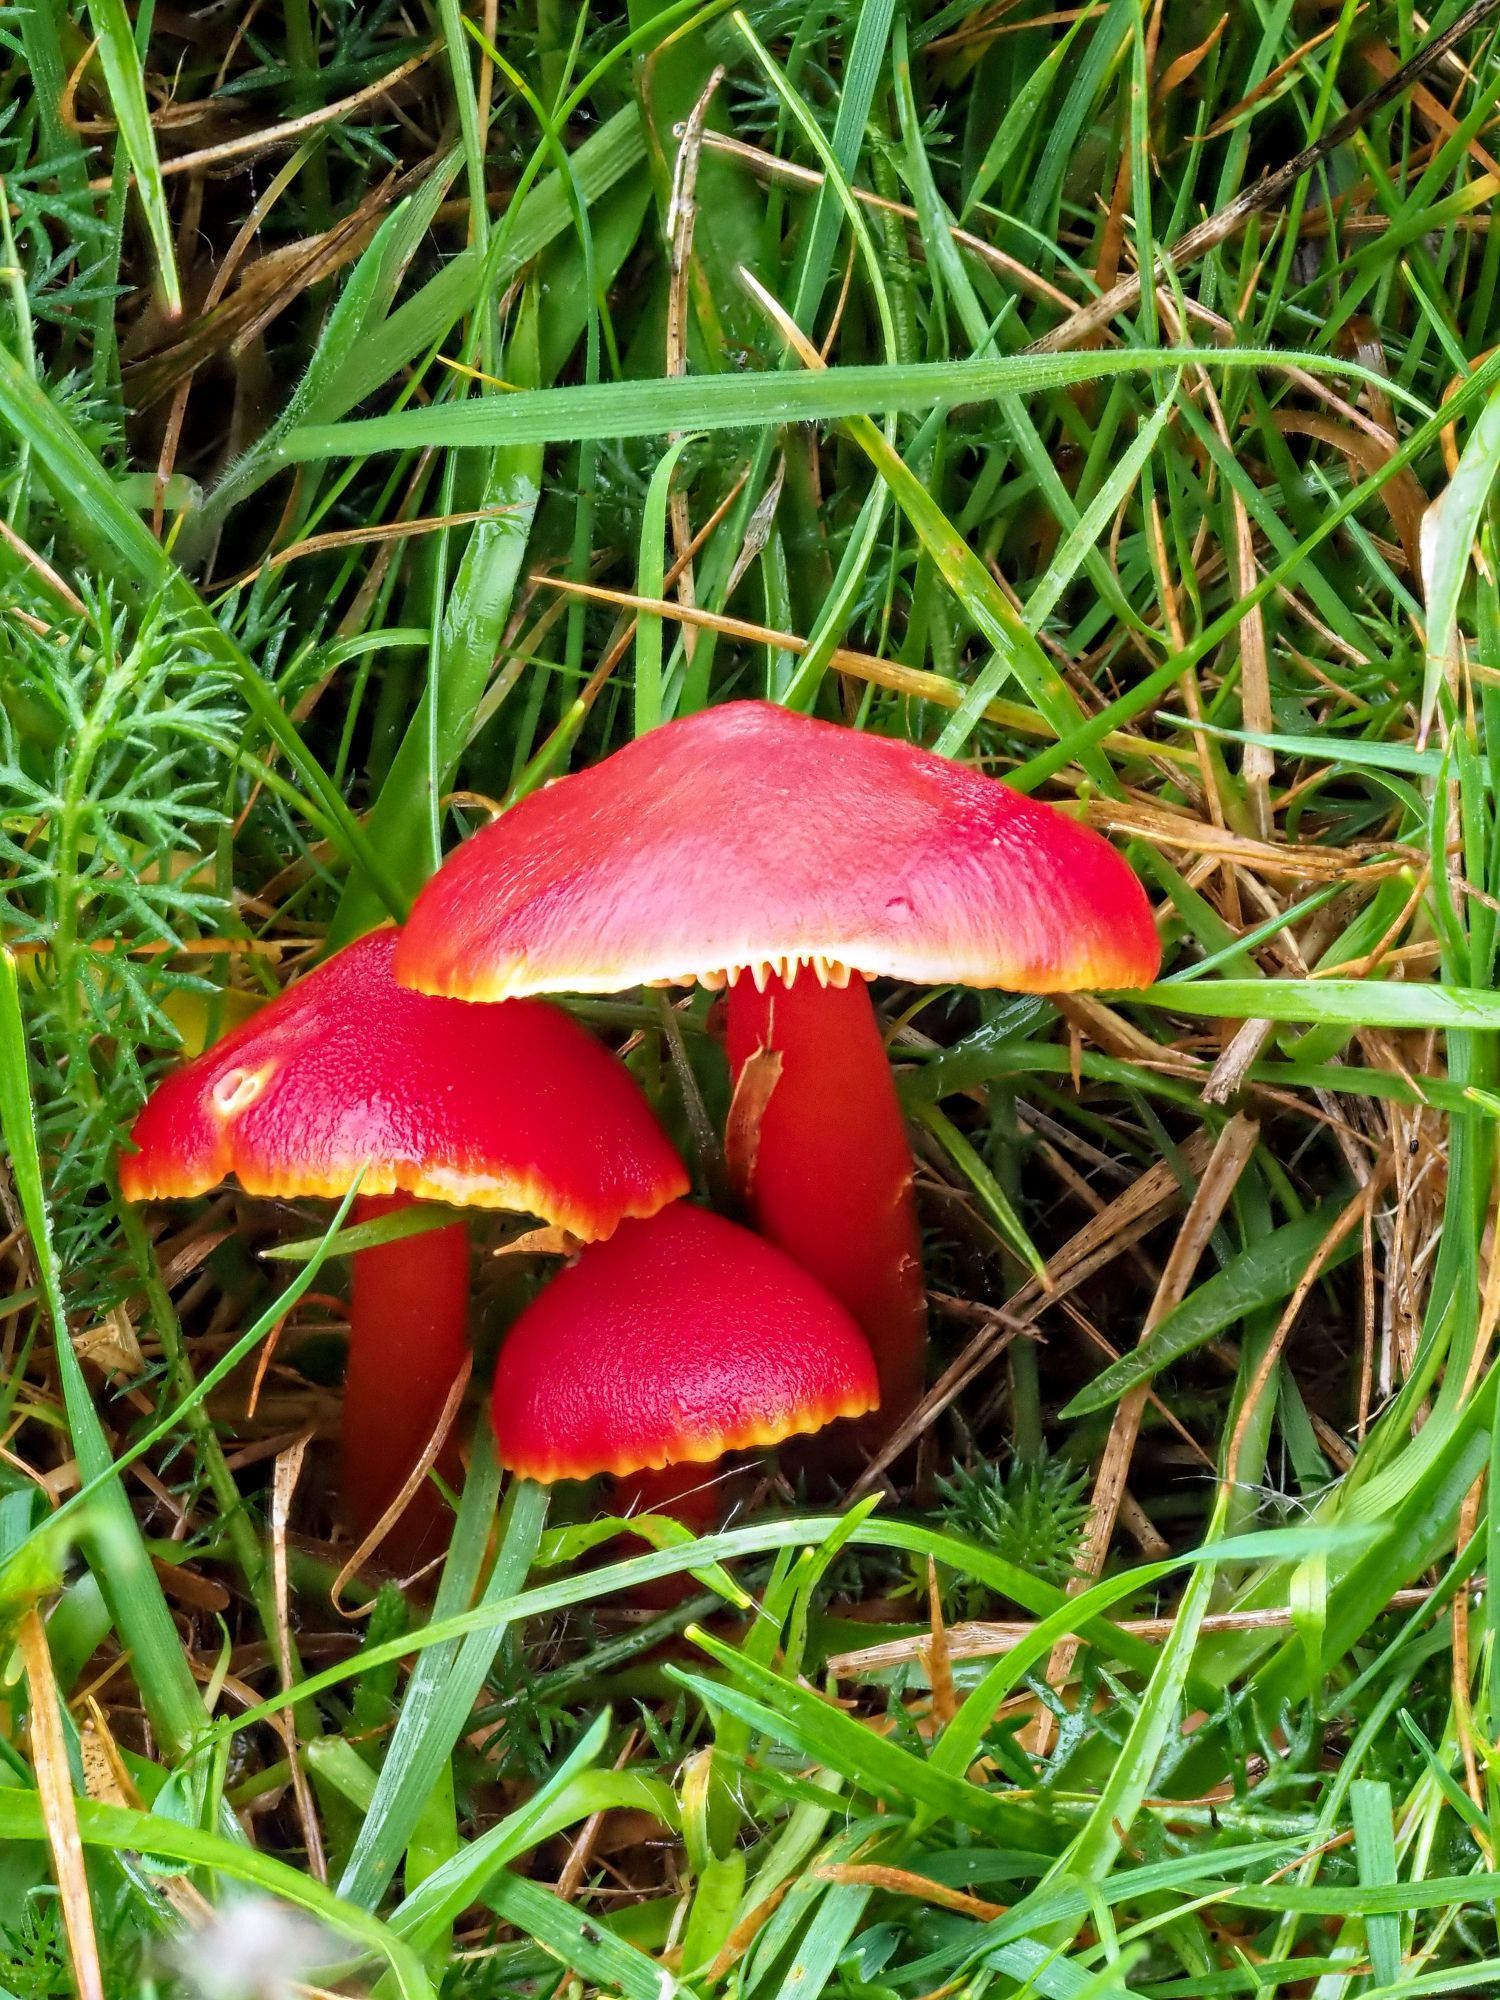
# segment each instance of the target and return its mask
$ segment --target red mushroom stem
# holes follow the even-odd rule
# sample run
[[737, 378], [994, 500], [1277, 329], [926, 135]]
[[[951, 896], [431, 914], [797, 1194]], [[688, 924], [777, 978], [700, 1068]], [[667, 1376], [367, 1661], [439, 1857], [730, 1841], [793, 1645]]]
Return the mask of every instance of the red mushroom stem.
[[[349, 1346], [342, 1417], [341, 1480], [344, 1503], [359, 1537], [368, 1533], [399, 1492], [428, 1443], [469, 1351], [469, 1232], [466, 1223], [456, 1222], [359, 1251], [352, 1259]], [[425, 1481], [381, 1544], [387, 1560], [404, 1569], [443, 1546], [445, 1511], [431, 1483]], [[408, 1195], [358, 1197], [350, 1220], [364, 1224], [415, 1205]], [[451, 1432], [437, 1466], [450, 1479], [459, 1469]]]
[[[648, 1513], [669, 1517], [697, 1537], [703, 1537], [717, 1530], [724, 1504], [724, 1484], [714, 1464], [688, 1463], [634, 1472], [615, 1480], [612, 1505], [625, 1518]], [[629, 1594], [634, 1602], [648, 1609], [668, 1610], [687, 1599], [698, 1587], [690, 1573], [685, 1571], [649, 1583], [637, 1584]]]
[[634, 1472], [616, 1479], [614, 1491], [614, 1506], [625, 1517], [643, 1513], [665, 1514], [696, 1535], [706, 1535], [716, 1528], [721, 1509], [719, 1484], [714, 1464], [690, 1463]]
[[864, 981], [856, 975], [843, 987], [823, 984], [805, 967], [791, 984], [774, 975], [760, 992], [749, 975], [741, 976], [727, 994], [725, 1041], [736, 1086], [758, 1051], [773, 1051], [780, 1065], [759, 1112], [758, 1131], [737, 1154], [740, 1190], [760, 1230], [843, 1304], [862, 1329], [874, 1354], [881, 1390], [880, 1424], [887, 1432], [915, 1407], [922, 1394], [926, 1325], [920, 1239], [913, 1192], [913, 1162], [882, 1036]]

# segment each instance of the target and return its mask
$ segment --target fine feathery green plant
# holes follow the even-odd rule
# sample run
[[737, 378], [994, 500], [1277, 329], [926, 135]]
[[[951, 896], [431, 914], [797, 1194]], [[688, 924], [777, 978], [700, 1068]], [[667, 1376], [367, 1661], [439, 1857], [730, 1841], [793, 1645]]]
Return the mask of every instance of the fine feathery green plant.
[[164, 610], [151, 611], [136, 625], [106, 592], [62, 632], [11, 622], [0, 633], [4, 659], [0, 698], [0, 855], [8, 890], [7, 941], [20, 966], [39, 1087], [35, 1099], [40, 1137], [50, 1163], [53, 1224], [63, 1269], [82, 1287], [69, 1302], [97, 1314], [118, 1306], [141, 1280], [108, 1195], [119, 1143], [163, 1057], [182, 1050], [184, 1006], [212, 1010], [220, 996], [205, 959], [194, 967], [191, 947], [239, 932], [220, 844], [235, 806], [243, 715], [227, 677], [211, 669]]
[[[1016, 1566], [1061, 1585], [1075, 1575], [1075, 1556], [1088, 1519], [1088, 1475], [1065, 1459], [1048, 1455], [1034, 1461], [1016, 1460], [1004, 1468], [988, 1460], [956, 1464], [951, 1475], [937, 1477], [943, 1519], [955, 1534], [990, 1550]], [[967, 1579], [956, 1581], [954, 1596], [958, 1616], [981, 1617], [987, 1604], [981, 1587]]]

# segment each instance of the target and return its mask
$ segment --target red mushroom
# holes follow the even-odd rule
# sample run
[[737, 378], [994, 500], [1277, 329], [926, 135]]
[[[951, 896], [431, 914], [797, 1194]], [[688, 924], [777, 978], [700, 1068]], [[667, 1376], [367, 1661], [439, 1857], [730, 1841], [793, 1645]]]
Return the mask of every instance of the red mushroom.
[[791, 983], [775, 978], [762, 992], [747, 978], [736, 983], [725, 1009], [726, 1049], [737, 1083], [761, 1051], [774, 1051], [774, 1080], [748, 1111], [744, 1139], [729, 1152], [737, 1183], [760, 1229], [810, 1271], [848, 1308], [873, 1344], [881, 1367], [882, 1404], [904, 1413], [921, 1397], [926, 1313], [920, 1238], [912, 1189], [912, 1156], [880, 1028], [863, 979], [833, 987], [806, 976]]
[[760, 1449], [876, 1408], [880, 1391], [870, 1347], [847, 1311], [787, 1256], [757, 1236], [689, 1203], [678, 1202], [646, 1221], [625, 1222], [608, 1241], [589, 1246], [520, 1314], [503, 1343], [494, 1381], [493, 1420], [501, 1461], [520, 1478], [546, 1484], [610, 1474], [619, 1479], [714, 1463], [729, 1451]]
[[[687, 1190], [686, 1172], [626, 1070], [563, 1011], [531, 999], [488, 1008], [428, 998], [396, 984], [391, 971], [398, 933], [387, 928], [353, 943], [159, 1086], [138, 1117], [119, 1167], [122, 1190], [130, 1200], [200, 1195], [231, 1175], [252, 1195], [341, 1197], [359, 1179], [355, 1220], [368, 1220], [417, 1199], [530, 1213], [586, 1241], [608, 1235], [624, 1218], [649, 1216]], [[353, 1260], [349, 1357], [343, 1415], [343, 1494], [350, 1516], [366, 1532], [400, 1490], [431, 1434], [468, 1351], [468, 1226], [460, 1221], [357, 1252]], [[413, 1548], [436, 1515], [412, 1506], [402, 1521], [402, 1548]]]
[[1130, 869], [1099, 834], [967, 767], [900, 742], [827, 724], [763, 703], [741, 701], [665, 725], [590, 768], [527, 797], [455, 853], [420, 894], [397, 957], [397, 976], [426, 992], [489, 1000], [554, 991], [607, 992], [644, 982], [728, 985], [728, 1040], [737, 1075], [757, 1048], [774, 1049], [781, 1063], [754, 1149], [748, 1195], [762, 1228], [856, 1313], [877, 1355], [886, 1419], [899, 1420], [920, 1390], [925, 1320], [909, 1152], [882, 1042], [862, 981], [875, 976], [1040, 992], [1140, 986], [1156, 975], [1160, 949], [1145, 896]]

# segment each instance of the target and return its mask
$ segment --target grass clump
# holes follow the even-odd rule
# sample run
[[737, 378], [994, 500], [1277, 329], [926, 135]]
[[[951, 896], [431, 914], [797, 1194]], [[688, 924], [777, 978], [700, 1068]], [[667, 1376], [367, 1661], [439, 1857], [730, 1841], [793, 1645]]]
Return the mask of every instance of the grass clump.
[[[1088, 1484], [1086, 1472], [1049, 1455], [1036, 1462], [1015, 1462], [1004, 1468], [992, 1460], [956, 1464], [950, 1476], [937, 1475], [934, 1483], [946, 1525], [963, 1540], [976, 1542], [1011, 1563], [1058, 1585], [1076, 1575], [1075, 1559], [1088, 1518]], [[981, 1589], [960, 1582], [958, 1596], [962, 1616], [981, 1617], [986, 1599]]]

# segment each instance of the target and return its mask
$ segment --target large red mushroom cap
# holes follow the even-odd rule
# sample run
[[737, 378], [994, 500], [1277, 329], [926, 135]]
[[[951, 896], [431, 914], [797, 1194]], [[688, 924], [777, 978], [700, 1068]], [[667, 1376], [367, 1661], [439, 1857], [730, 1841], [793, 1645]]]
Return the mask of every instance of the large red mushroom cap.
[[748, 1231], [687, 1203], [677, 1203], [648, 1221], [624, 1223], [608, 1242], [590, 1246], [517, 1318], [502, 1347], [494, 1381], [493, 1418], [502, 1462], [517, 1475], [546, 1483], [714, 1461], [727, 1451], [765, 1447], [877, 1407], [878, 1389], [871, 1350], [849, 1313], [784, 1254]]
[[605, 992], [649, 982], [723, 984], [747, 970], [760, 982], [810, 964], [820, 978], [842, 985], [850, 973], [1036, 992], [1141, 986], [1156, 976], [1160, 948], [1145, 895], [1128, 866], [1098, 833], [962, 764], [902, 743], [748, 700], [708, 710], [653, 730], [602, 762], [525, 798], [455, 852], [419, 896], [397, 957], [397, 976], [424, 991], [483, 1001], [556, 991]]
[[201, 1194], [232, 1174], [250, 1194], [341, 1197], [363, 1171], [362, 1194], [404, 1193], [428, 1200], [530, 1213], [588, 1240], [608, 1234], [622, 1218], [648, 1216], [687, 1191], [687, 1174], [627, 1070], [560, 1009], [531, 999], [488, 1008], [423, 996], [395, 983], [391, 969], [398, 933], [388, 928], [362, 938], [325, 963], [212, 1048], [166, 1078], [139, 1114], [120, 1164], [121, 1189], [129, 1200]]

